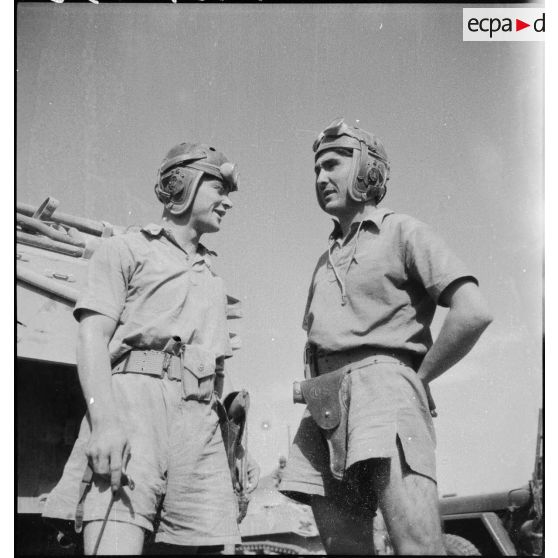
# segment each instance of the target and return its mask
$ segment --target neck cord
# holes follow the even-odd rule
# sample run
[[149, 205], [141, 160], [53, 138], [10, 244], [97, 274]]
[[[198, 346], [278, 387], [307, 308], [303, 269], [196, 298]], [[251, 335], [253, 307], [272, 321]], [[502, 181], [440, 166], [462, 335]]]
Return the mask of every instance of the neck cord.
[[344, 306], [347, 300], [345, 280], [349, 271], [351, 264], [353, 260], [358, 246], [359, 235], [363, 222], [362, 220], [358, 226], [355, 236], [355, 242], [343, 279], [338, 272], [338, 271], [333, 262], [332, 253], [332, 248], [335, 242], [331, 242], [328, 249], [328, 261], [332, 268], [337, 281], [340, 287], [341, 291], [341, 304]]

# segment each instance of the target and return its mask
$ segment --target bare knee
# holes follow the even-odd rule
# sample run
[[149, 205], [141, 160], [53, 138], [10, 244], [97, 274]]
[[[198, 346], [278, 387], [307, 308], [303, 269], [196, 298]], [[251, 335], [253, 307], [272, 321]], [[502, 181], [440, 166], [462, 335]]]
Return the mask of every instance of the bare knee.
[[323, 497], [315, 496], [311, 500], [314, 517], [325, 549], [327, 554], [344, 555], [374, 555], [373, 521], [373, 517], [368, 513], [355, 514], [329, 499]]
[[103, 520], [86, 522], [84, 528], [84, 554], [87, 555], [97, 554], [102, 555], [110, 554], [114, 555], [133, 554], [141, 554], [143, 549], [145, 535], [145, 531], [139, 526], [123, 522], [113, 521], [107, 521], [103, 529]]
[[412, 512], [408, 509], [403, 508], [403, 513], [388, 514], [384, 517], [389, 535], [397, 554], [406, 555], [446, 555], [445, 548], [443, 542], [443, 537], [440, 524], [437, 520], [437, 509], [429, 509], [425, 507], [420, 510], [422, 515], [418, 514], [416, 509]]

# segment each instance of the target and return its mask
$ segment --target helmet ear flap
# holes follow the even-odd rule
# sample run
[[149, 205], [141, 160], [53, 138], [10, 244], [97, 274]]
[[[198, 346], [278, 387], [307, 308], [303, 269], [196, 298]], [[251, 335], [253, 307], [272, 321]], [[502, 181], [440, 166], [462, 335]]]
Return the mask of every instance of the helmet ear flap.
[[168, 171], [159, 177], [157, 184], [155, 186], [155, 192], [159, 201], [166, 205], [181, 199], [186, 188], [187, 188], [189, 178], [186, 174], [184, 167], [176, 167]]
[[369, 169], [367, 175], [366, 179], [367, 185], [371, 188], [376, 188], [378, 185], [381, 179], [380, 174], [380, 172], [376, 166], [373, 166], [373, 167]]
[[389, 170], [385, 163], [375, 158], [372, 164], [366, 173], [365, 182], [369, 197], [377, 203], [385, 196], [386, 190], [386, 183], [389, 177]]

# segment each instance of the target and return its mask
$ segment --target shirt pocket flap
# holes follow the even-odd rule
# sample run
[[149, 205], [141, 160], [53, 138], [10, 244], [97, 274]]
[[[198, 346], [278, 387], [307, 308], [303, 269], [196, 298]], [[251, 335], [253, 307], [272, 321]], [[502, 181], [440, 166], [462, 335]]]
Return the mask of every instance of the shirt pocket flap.
[[193, 375], [200, 380], [212, 375], [215, 374], [215, 354], [197, 346], [187, 345], [184, 350], [183, 361], [184, 367]]

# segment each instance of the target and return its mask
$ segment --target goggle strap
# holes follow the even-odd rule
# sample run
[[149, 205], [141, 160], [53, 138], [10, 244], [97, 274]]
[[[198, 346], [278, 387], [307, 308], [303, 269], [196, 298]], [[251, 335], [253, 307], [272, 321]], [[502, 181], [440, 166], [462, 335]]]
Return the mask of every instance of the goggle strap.
[[165, 169], [161, 174], [164, 174], [173, 167], [182, 164], [189, 166], [191, 162], [194, 162], [206, 158], [205, 154], [200, 152], [199, 154], [193, 154], [186, 156], [184, 154], [174, 157], [170, 159], [166, 160], [164, 165]]

